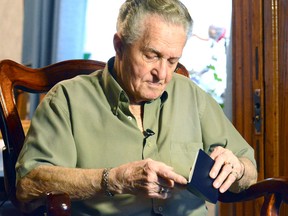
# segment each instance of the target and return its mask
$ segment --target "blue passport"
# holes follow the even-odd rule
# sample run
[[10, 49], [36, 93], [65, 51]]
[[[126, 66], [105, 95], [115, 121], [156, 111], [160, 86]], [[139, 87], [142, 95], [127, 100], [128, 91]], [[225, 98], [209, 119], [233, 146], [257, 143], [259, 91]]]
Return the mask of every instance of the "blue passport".
[[219, 193], [218, 189], [217, 189], [213, 187], [213, 183], [214, 179], [212, 179], [209, 175], [209, 173], [215, 161], [206, 153], [201, 149], [199, 149], [198, 153], [196, 156], [195, 161], [190, 173], [188, 182], [187, 187], [188, 190], [195, 195], [207, 201], [215, 204], [217, 202]]

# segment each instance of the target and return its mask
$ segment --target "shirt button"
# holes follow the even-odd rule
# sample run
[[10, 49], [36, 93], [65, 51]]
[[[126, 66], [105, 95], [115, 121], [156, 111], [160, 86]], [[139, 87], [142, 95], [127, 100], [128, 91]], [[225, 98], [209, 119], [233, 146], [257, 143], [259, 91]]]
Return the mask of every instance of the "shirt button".
[[160, 212], [164, 211], [163, 210], [163, 209], [160, 205], [158, 208], [159, 213]]
[[131, 121], [133, 118], [130, 116], [126, 117]]
[[125, 95], [123, 94], [120, 95], [120, 100], [124, 102], [128, 102], [128, 101]]
[[118, 116], [117, 107], [113, 107], [112, 110], [113, 114], [117, 116]]

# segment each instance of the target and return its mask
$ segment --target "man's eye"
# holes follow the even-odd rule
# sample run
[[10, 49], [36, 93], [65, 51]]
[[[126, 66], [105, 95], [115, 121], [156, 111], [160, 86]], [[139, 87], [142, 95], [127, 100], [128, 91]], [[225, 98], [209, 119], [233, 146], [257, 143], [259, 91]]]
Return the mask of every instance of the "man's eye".
[[153, 61], [157, 61], [159, 58], [157, 55], [153, 54], [144, 54], [144, 58], [148, 61], [150, 62]]
[[171, 65], [177, 64], [179, 60], [180, 59], [170, 59], [168, 60]]
[[148, 59], [154, 59], [158, 58], [158, 56], [153, 54], [145, 54], [145, 57]]

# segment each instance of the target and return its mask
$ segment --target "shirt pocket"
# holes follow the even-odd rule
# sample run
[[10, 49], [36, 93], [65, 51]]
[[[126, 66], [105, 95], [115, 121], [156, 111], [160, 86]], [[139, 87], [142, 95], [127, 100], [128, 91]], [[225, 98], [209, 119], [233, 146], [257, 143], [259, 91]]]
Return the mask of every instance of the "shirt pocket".
[[188, 179], [191, 168], [193, 165], [197, 154], [199, 149], [203, 149], [203, 143], [201, 142], [192, 142], [194, 141], [186, 142], [172, 141], [170, 146], [171, 152], [170, 151], [171, 157], [171, 162], [172, 166], [177, 173], [184, 176], [184, 177]]

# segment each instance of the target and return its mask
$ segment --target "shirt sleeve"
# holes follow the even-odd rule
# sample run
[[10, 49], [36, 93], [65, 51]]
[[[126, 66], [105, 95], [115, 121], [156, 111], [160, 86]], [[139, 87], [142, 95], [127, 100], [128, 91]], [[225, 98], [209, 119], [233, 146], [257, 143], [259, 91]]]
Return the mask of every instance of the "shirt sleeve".
[[203, 135], [204, 148], [208, 152], [212, 152], [216, 146], [221, 146], [230, 150], [238, 157], [246, 157], [251, 160], [251, 161], [256, 167], [256, 162], [254, 156], [254, 150], [246, 141], [237, 130], [226, 116], [223, 111], [219, 104], [210, 96], [210, 95], [206, 94], [201, 96], [203, 101], [203, 97], [206, 101], [203, 106], [203, 111], [200, 116], [201, 120], [201, 128]]
[[69, 96], [65, 90], [61, 85], [58, 85], [52, 89], [42, 101], [36, 110], [31, 122], [31, 125], [27, 134], [22, 151], [21, 151], [16, 164], [16, 174], [18, 179], [24, 176], [34, 168], [42, 164], [49, 165], [53, 165], [69, 167], [76, 167], [76, 150], [71, 125], [69, 118]]

